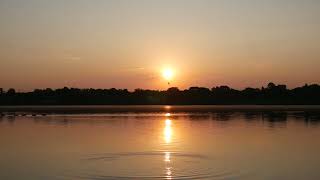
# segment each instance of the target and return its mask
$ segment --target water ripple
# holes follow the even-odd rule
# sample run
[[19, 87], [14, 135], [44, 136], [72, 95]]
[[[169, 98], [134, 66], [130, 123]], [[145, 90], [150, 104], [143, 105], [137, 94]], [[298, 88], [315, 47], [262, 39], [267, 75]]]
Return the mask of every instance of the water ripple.
[[[83, 159], [88, 160], [101, 160], [114, 159], [123, 157], [128, 156], [160, 156], [164, 155], [169, 151], [145, 151], [143, 152], [131, 152], [113, 153], [109, 153], [95, 154], [89, 155], [89, 157]], [[203, 155], [199, 154], [187, 153], [183, 153], [175, 151], [170, 151], [170, 153], [172, 156], [181, 157], [187, 157], [203, 159], [207, 159], [210, 157]]]
[[241, 176], [234, 171], [228, 170], [224, 167], [220, 167], [216, 164], [217, 167], [211, 166], [215, 159], [202, 154], [168, 151], [146, 151], [144, 152], [133, 152], [111, 153], [93, 154], [85, 156], [82, 160], [82, 165], [88, 166], [81, 174], [77, 173], [71, 178], [80, 179], [107, 180], [114, 179], [142, 179], [146, 180], [153, 179], [181, 180], [204, 179], [237, 179]]

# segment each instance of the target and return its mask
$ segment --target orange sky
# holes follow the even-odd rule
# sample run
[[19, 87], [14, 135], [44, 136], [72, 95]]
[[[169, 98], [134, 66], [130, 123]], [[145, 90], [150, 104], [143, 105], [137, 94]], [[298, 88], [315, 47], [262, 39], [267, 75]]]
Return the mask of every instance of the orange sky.
[[287, 84], [291, 87], [298, 86], [308, 83], [320, 83], [320, 59], [320, 1], [285, 0], [281, 1], [271, 0], [267, 1], [245, 0], [238, 1], [192, 0], [134, 0], [85, 1], [75, 0], [65, 1], [59, 0], [53, 1], [45, 0], [41, 1], [33, 0], [20, 1], [16, 0], [2, 0], [0, 4], [0, 21], [1, 25], [0, 34], [0, 86], [4, 88], [12, 87], [22, 91], [45, 87], [57, 88], [66, 86], [84, 88], [127, 88], [131, 90], [137, 88], [164, 89], [170, 87], [160, 74], [164, 67], [170, 67], [176, 72], [170, 86], [177, 86], [182, 89], [191, 86], [206, 86], [227, 85], [237, 88], [243, 88], [249, 86], [260, 87], [270, 81]]

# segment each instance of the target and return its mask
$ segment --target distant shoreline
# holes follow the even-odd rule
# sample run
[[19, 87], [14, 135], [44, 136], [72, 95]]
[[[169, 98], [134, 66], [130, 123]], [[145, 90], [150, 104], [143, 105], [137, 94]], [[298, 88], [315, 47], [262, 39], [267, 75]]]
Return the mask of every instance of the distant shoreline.
[[269, 83], [266, 87], [256, 88], [251, 88], [249, 87], [242, 90], [238, 90], [225, 86], [218, 86], [210, 89], [205, 87], [192, 87], [182, 90], [176, 87], [171, 87], [165, 91], [137, 89], [133, 91], [129, 91], [126, 89], [117, 89], [113, 88], [109, 89], [88, 89], [70, 88], [66, 87], [59, 89], [36, 89], [31, 92], [17, 92], [13, 89], [9, 89], [8, 91], [3, 91], [0, 87], [0, 106], [33, 105], [118, 105], [185, 105], [261, 105], [261, 107], [265, 105], [320, 105], [320, 85], [316, 84], [309, 85], [307, 84], [301, 87], [297, 87], [293, 89], [287, 89], [287, 85], [277, 85], [273, 83]]
[[135, 112], [184, 112], [206, 112], [237, 111], [241, 112], [250, 111], [299, 111], [320, 111], [320, 105], [176, 105], [171, 106], [167, 105], [92, 105], [84, 106], [65, 105], [61, 106], [0, 106], [0, 112], [15, 112], [44, 113], [100, 113]]

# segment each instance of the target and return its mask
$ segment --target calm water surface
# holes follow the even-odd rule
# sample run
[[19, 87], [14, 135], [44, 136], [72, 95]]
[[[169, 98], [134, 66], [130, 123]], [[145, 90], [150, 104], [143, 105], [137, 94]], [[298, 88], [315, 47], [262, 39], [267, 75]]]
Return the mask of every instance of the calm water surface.
[[52, 114], [42, 117], [0, 117], [0, 179], [71, 179], [93, 179], [97, 180], [112, 179], [291, 179], [320, 179], [320, 113], [300, 111], [245, 111], [239, 112], [233, 111], [199, 112], [168, 112], [132, 112], [87, 114]]

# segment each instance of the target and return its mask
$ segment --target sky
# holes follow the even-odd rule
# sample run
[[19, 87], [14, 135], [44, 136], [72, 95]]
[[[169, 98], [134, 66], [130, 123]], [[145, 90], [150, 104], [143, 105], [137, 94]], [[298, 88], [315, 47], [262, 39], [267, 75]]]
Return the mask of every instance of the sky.
[[[170, 86], [176, 86], [183, 89], [193, 86], [199, 86], [212, 87], [222, 85], [227, 85], [237, 89], [248, 87], [259, 87], [264, 86], [271, 81], [278, 84], [286, 84], [290, 87], [302, 86], [306, 83], [320, 83], [320, 0], [314, 0], [129, 0], [0, 0], [0, 88], [14, 88], [20, 91], [27, 91], [37, 88], [60, 88], [65, 86], [80, 88], [125, 88], [131, 90], [138, 88], [149, 89], [166, 89]], [[169, 84], [161, 75], [161, 71], [165, 68], [172, 68], [174, 76]]]

